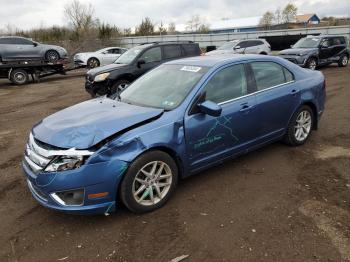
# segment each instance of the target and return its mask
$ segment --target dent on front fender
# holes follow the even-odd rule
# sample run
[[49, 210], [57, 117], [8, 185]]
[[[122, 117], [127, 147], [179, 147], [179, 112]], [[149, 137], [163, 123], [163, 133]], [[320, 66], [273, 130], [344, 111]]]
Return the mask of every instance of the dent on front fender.
[[146, 131], [141, 130], [137, 131], [133, 130], [107, 143], [103, 146], [93, 155], [89, 161], [91, 163], [110, 161], [112, 158], [127, 162], [131, 162], [144, 152], [153, 148], [167, 148], [176, 153], [176, 155], [180, 157], [185, 154], [185, 145], [184, 130], [181, 122], [174, 122], [163, 126], [155, 127]]

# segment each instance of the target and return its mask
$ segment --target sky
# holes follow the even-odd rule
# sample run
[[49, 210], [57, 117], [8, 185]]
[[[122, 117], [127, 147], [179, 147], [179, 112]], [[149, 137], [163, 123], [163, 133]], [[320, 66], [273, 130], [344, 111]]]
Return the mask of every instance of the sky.
[[[141, 22], [143, 17], [150, 17], [152, 21], [158, 24], [162, 23], [166, 24], [173, 22], [176, 24], [184, 24], [194, 15], [200, 15], [207, 24], [226, 18], [240, 18], [258, 16], [269, 10], [274, 11], [278, 7], [282, 7], [291, 1], [281, 0], [192, 0], [93, 0], [79, 0], [83, 3], [89, 3], [95, 8], [95, 15], [100, 21], [115, 25], [121, 28], [132, 28]], [[40, 27], [49, 27], [55, 25], [63, 26], [67, 24], [64, 14], [64, 6], [73, 0], [0, 0], [0, 30], [8, 27], [8, 25], [25, 30]], [[292, 1], [298, 8], [298, 14], [315, 13], [321, 17], [327, 15], [343, 15], [350, 16], [350, 0], [297, 0]]]

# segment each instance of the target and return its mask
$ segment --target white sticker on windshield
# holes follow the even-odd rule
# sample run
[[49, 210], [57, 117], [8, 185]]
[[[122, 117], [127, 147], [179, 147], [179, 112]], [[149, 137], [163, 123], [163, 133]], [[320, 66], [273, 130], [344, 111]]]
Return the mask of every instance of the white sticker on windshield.
[[191, 72], [195, 72], [195, 73], [200, 71], [201, 69], [201, 67], [193, 66], [184, 66], [179, 70]]

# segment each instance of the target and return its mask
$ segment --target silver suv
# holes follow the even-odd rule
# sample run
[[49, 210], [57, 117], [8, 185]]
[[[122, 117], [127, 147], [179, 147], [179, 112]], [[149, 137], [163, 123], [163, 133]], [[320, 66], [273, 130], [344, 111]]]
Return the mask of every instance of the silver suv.
[[216, 50], [205, 53], [208, 55], [229, 54], [231, 53], [234, 54], [254, 54], [269, 55], [271, 52], [271, 47], [269, 43], [264, 39], [251, 39], [247, 40], [235, 40], [227, 42], [221, 46]]
[[60, 59], [64, 59], [68, 57], [67, 52], [64, 48], [58, 46], [42, 44], [22, 37], [10, 36], [5, 37], [0, 37], [0, 62], [19, 61], [17, 60], [29, 59], [31, 60], [36, 59], [40, 59], [44, 60], [48, 62], [56, 62]]

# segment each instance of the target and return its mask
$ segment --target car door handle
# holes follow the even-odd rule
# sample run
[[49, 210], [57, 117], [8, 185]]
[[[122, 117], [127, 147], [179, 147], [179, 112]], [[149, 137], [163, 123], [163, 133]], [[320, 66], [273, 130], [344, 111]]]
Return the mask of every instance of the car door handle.
[[295, 95], [299, 93], [300, 91], [296, 89], [293, 89], [290, 93], [291, 95]]
[[253, 106], [248, 105], [250, 104], [245, 103], [243, 104], [241, 104], [241, 109], [238, 111], [243, 112], [245, 112], [253, 108]]

